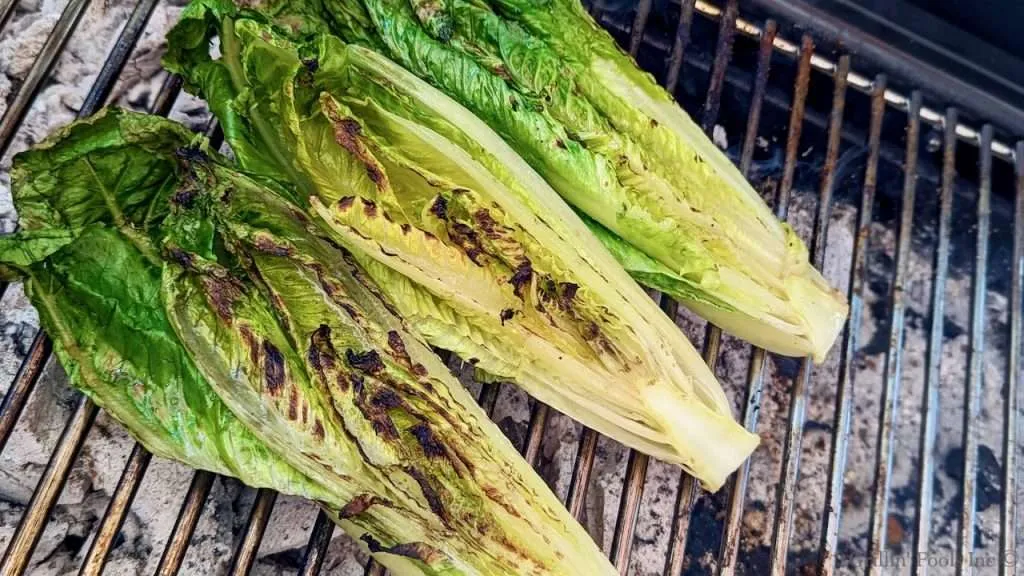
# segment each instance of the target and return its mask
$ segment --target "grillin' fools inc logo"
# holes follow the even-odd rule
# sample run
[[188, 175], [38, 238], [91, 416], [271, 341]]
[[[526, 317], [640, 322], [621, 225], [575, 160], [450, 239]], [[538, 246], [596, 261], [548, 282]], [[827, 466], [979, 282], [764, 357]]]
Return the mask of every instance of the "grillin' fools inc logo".
[[[955, 550], [945, 550], [932, 553], [925, 553], [914, 555], [885, 552], [874, 559], [874, 564], [883, 568], [908, 568], [915, 567], [938, 568], [951, 568], [961, 565], [961, 559]], [[1017, 566], [1021, 558], [1019, 554], [1011, 551], [1006, 552], [988, 551], [975, 551], [968, 556], [967, 561], [970, 567], [983, 569], [988, 568], [996, 568], [1000, 566]]]

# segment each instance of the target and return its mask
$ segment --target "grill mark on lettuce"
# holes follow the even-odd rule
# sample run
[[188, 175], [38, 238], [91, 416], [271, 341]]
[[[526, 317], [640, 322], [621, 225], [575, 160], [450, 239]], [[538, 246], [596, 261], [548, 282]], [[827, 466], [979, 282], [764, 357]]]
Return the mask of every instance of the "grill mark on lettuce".
[[501, 497], [502, 491], [496, 487], [489, 485], [484, 485], [482, 488], [484, 493], [487, 498], [501, 507], [509, 514], [514, 517], [519, 518], [521, 517], [520, 513], [509, 503]]
[[277, 242], [273, 237], [268, 234], [262, 233], [258, 233], [253, 236], [252, 246], [257, 250], [263, 253], [276, 256], [290, 256], [294, 253], [294, 249], [290, 246], [284, 243]]
[[386, 553], [421, 561], [429, 567], [446, 561], [447, 557], [443, 552], [422, 542], [401, 543], [390, 547], [385, 547], [378, 540], [367, 532], [360, 536], [360, 540], [364, 542], [371, 553]]
[[292, 421], [298, 421], [298, 407], [299, 401], [297, 388], [294, 386], [289, 386], [288, 419]]
[[335, 383], [342, 392], [348, 392], [352, 380], [359, 377], [355, 375], [349, 375], [339, 369], [339, 360], [331, 339], [331, 330], [327, 325], [321, 324], [319, 328], [310, 335], [310, 344], [307, 356], [310, 365], [315, 371], [325, 385], [329, 385], [332, 375]]
[[200, 281], [204, 292], [212, 308], [221, 320], [230, 325], [234, 317], [233, 307], [235, 303], [242, 295], [242, 293], [238, 286], [229, 280], [222, 279], [207, 275], [202, 275]]
[[335, 102], [328, 95], [321, 98], [321, 106], [334, 127], [335, 141], [359, 161], [363, 165], [367, 175], [379, 191], [383, 192], [391, 186], [381, 165], [371, 153], [361, 138], [363, 134], [361, 124], [354, 118], [342, 116]]
[[533, 272], [532, 264], [529, 258], [524, 257], [523, 261], [517, 266], [509, 282], [513, 285], [513, 291], [515, 295], [521, 299], [524, 299], [525, 289], [532, 282]]
[[[367, 199], [363, 199], [363, 206], [364, 214], [369, 218], [373, 218], [377, 216], [378, 212], [376, 203], [371, 200]], [[385, 218], [389, 218], [385, 212], [384, 214]]]
[[441, 220], [447, 220], [448, 200], [442, 195], [438, 195], [435, 199], [430, 208], [430, 212]]
[[264, 379], [267, 391], [271, 394], [275, 396], [279, 394], [285, 383], [285, 374], [284, 357], [280, 350], [269, 341], [264, 340], [262, 344], [263, 354], [263, 361]]
[[444, 505], [440, 494], [431, 484], [426, 475], [420, 470], [412, 466], [408, 466], [404, 469], [418, 484], [431, 511], [439, 518], [446, 528], [451, 528], [451, 519], [450, 514]]
[[426, 422], [420, 422], [409, 428], [408, 431], [416, 440], [426, 456], [429, 458], [447, 458], [447, 453], [443, 443], [439, 440], [430, 427]]
[[353, 368], [370, 375], [379, 374], [385, 367], [378, 352], [372, 349], [364, 352], [356, 352], [351, 349], [347, 349], [345, 353], [347, 363]]
[[394, 330], [390, 330], [387, 335], [388, 345], [393, 353], [392, 355], [406, 366], [411, 365], [411, 360], [406, 349], [404, 342], [398, 332]]
[[256, 337], [248, 325], [243, 324], [239, 326], [239, 334], [245, 346], [249, 353], [249, 358], [250, 364], [254, 367], [259, 365], [260, 358], [259, 345]]
[[474, 264], [482, 267], [481, 256], [486, 255], [475, 230], [470, 226], [462, 222], [453, 222], [447, 228], [448, 234], [452, 241], [456, 243]]
[[344, 519], [349, 519], [362, 514], [372, 506], [377, 505], [385, 506], [389, 507], [394, 505], [388, 500], [369, 493], [361, 493], [345, 504], [339, 512], [339, 516]]
[[512, 319], [515, 314], [515, 310], [510, 308], [506, 308], [501, 311], [499, 318], [503, 327], [505, 322]]

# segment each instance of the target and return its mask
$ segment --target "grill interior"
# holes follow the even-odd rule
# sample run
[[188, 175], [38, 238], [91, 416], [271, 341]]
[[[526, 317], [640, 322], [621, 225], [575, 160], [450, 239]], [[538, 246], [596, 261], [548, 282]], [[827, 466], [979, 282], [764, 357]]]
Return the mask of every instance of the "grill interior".
[[[779, 215], [793, 224], [832, 283], [849, 294], [852, 315], [842, 338], [823, 365], [765, 354], [707, 325], [666, 298], [661, 302], [714, 366], [744, 425], [762, 435], [764, 445], [717, 495], [706, 494], [684, 473], [598, 436], [505, 385], [475, 384], [457, 358], [449, 361], [577, 518], [581, 518], [623, 574], [981, 573], [1015, 573], [1017, 474], [1020, 470], [1017, 415], [1024, 241], [1024, 145], [982, 118], [969, 118], [896, 78], [874, 75], [874, 63], [847, 54], [827, 38], [813, 38], [792, 25], [742, 17], [736, 0], [717, 6], [701, 1], [640, 0], [635, 6], [591, 5], [592, 13], [690, 112], [750, 177]], [[55, 402], [67, 416], [44, 449], [52, 454], [44, 468], [24, 471], [0, 459], [0, 515], [18, 515], [17, 529], [0, 532], [5, 551], [0, 574], [16, 574], [51, 568], [54, 553], [67, 556], [62, 573], [100, 574], [124, 543], [123, 524], [151, 475], [168, 470], [138, 445], [109, 453], [92, 449], [90, 465], [120, 477], [79, 539], [43, 558], [35, 548], [47, 530], [60, 530], [62, 491], [81, 489], [73, 481], [84, 445], [104, 442], [112, 425], [91, 402], [70, 391], [51, 358], [51, 343], [28, 319], [4, 352], [8, 386], [0, 410], [0, 452], [24, 438], [23, 408], [32, 403]], [[9, 157], [70, 114], [89, 115], [109, 101], [185, 120], [219, 140], [218, 132], [172, 76], [158, 76], [152, 93], [132, 92], [123, 77], [136, 74], [159, 55], [157, 20], [173, 20], [181, 6], [146, 0], [117, 11], [88, 0], [68, 0], [30, 64], [14, 76], [0, 124], [1, 183], [8, 186]], [[317, 574], [326, 565], [335, 574], [363, 573], [355, 559], [338, 560], [333, 525], [321, 514], [309, 520], [308, 544], [268, 565], [259, 552], [264, 533], [273, 533], [276, 493], [248, 489], [230, 549], [213, 558], [189, 558], [189, 547], [210, 495], [226, 483], [200, 470], [169, 506], [173, 527], [151, 552], [158, 574], [232, 572]], [[67, 97], [64, 110], [53, 111], [37, 101], [71, 65], [95, 72], [81, 78], [92, 86], [85, 97]], [[80, 43], [97, 43], [80, 25], [91, 11], [119, 20], [116, 39], [100, 39], [106, 60], [83, 61]], [[16, 0], [0, 0], [0, 42], [22, 32]], [[3, 285], [0, 314], [8, 325], [25, 303], [19, 287]], [[24, 473], [35, 490], [20, 499], [1, 483]], [[372, 560], [364, 573], [384, 573]]]

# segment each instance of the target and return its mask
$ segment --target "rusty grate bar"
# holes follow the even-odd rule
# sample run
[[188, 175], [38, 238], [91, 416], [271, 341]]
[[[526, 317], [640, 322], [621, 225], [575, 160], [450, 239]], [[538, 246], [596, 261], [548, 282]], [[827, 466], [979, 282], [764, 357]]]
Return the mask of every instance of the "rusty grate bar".
[[850, 434], [853, 391], [853, 364], [856, 357], [866, 284], [865, 279], [867, 272], [867, 255], [877, 181], [881, 132], [885, 109], [884, 95], [887, 79], [883, 74], [875, 78], [875, 88], [872, 96], [870, 125], [868, 140], [868, 160], [866, 166], [848, 286], [850, 315], [848, 324], [844, 332], [836, 404], [836, 411], [829, 469], [830, 482], [827, 488], [825, 518], [825, 524], [820, 545], [821, 551], [820, 574], [834, 574], [842, 505], [848, 446]]
[[718, 116], [722, 90], [728, 65], [731, 58], [736, 29], [735, 22], [738, 15], [738, 0], [728, 0], [720, 21], [715, 57], [710, 77], [709, 87], [703, 112], [701, 123], [702, 129], [708, 133], [713, 127]]
[[630, 41], [628, 51], [631, 56], [635, 58], [642, 42], [644, 30], [648, 19], [653, 2], [653, 0], [638, 0], [633, 23], [631, 27], [630, 36]]
[[[1003, 501], [1000, 519], [1000, 549], [1004, 558], [1016, 558], [1017, 506], [1016, 449], [1017, 451], [1019, 395], [1017, 380], [1020, 358], [1020, 332], [1022, 300], [1024, 296], [1022, 285], [1024, 265], [1024, 140], [1016, 146], [1016, 165], [1017, 185], [1015, 198], [1011, 300], [1009, 318], [1010, 330], [1008, 360], [1008, 374], [1004, 407], [1004, 444], [1003, 448], [1004, 472], [1002, 484], [1003, 490]], [[1000, 565], [1000, 576], [1015, 573], [1015, 568], [1002, 561]]]
[[689, 42], [695, 6], [695, 0], [682, 0], [680, 10], [679, 18], [670, 55], [667, 61], [666, 79], [664, 84], [668, 92], [674, 94], [683, 62], [684, 54]]
[[180, 568], [192, 536], [198, 523], [206, 500], [212, 487], [215, 475], [207, 471], [200, 470], [195, 472], [164, 551], [156, 571], [156, 576], [173, 576], [177, 574]]
[[13, 537], [0, 564], [0, 574], [11, 576], [23, 573], [27, 567], [29, 560], [46, 524], [49, 515], [67, 479], [68, 473], [98, 412], [98, 408], [80, 394], [74, 414], [64, 430], [56, 449], [51, 457]]
[[48, 76], [61, 51], [75, 29], [90, 0], [69, 0], [62, 13], [25, 78], [17, 93], [0, 120], [0, 157], [6, 152], [31, 103], [35, 97], [42, 83]]
[[955, 164], [957, 143], [955, 128], [957, 121], [957, 111], [951, 107], [946, 113], [947, 126], [945, 131], [941, 187], [938, 240], [935, 259], [935, 279], [933, 285], [931, 308], [932, 319], [928, 344], [928, 364], [924, 383], [925, 387], [922, 410], [922, 432], [919, 451], [920, 469], [918, 480], [918, 497], [916, 502], [917, 526], [915, 537], [915, 554], [912, 558], [912, 568], [915, 574], [924, 574], [927, 570], [927, 564], [919, 560], [926, 558], [929, 549], [935, 474], [935, 451], [940, 403], [939, 390], [944, 326], [945, 289], [949, 263], [952, 210], [956, 172]]
[[664, 573], [667, 576], [673, 576], [681, 573], [685, 564], [685, 552], [693, 510], [700, 492], [699, 486], [693, 477], [683, 472], [681, 478], [673, 521], [673, 530], [670, 542], [670, 549]]
[[978, 463], [978, 433], [976, 426], [981, 410], [981, 391], [984, 375], [984, 334], [986, 291], [986, 279], [991, 207], [992, 159], [991, 141], [993, 137], [993, 127], [987, 123], [982, 129], [980, 156], [980, 180], [978, 193], [976, 245], [972, 300], [968, 386], [965, 405], [963, 438], [964, 456], [962, 484], [963, 498], [958, 541], [958, 574], [972, 574], [971, 558], [973, 554], [976, 513], [976, 498]]
[[599, 437], [597, 432], [585, 427], [581, 434], [566, 501], [567, 508], [572, 516], [578, 520], [581, 518], [587, 489], [596, 453], [597, 444]]
[[[905, 112], [909, 111], [910, 97], [888, 88], [885, 93], [886, 102], [896, 109]], [[981, 145], [981, 131], [967, 125], [958, 124], [956, 130], [958, 137], [963, 141], [976, 145]], [[920, 112], [921, 119], [936, 128], [943, 128], [943, 113], [927, 106], [922, 105]], [[871, 94], [871, 79], [857, 72], [851, 72], [848, 78], [849, 86], [864, 93]], [[705, 0], [696, 0], [695, 9], [704, 16], [713, 19], [721, 18], [723, 10], [717, 6]], [[997, 139], [992, 139], [990, 146], [995, 156], [1010, 161], [1014, 161], [1014, 152], [1011, 146]], [[774, 42], [775, 51], [796, 58], [800, 52], [800, 47], [787, 39], [779, 37]], [[823, 56], [816, 55], [812, 60], [812, 67], [820, 72], [831, 75], [835, 73], [836, 63]], [[762, 30], [757, 24], [739, 17], [736, 21], [736, 28], [745, 35], [758, 38]]]
[[299, 576], [315, 576], [320, 573], [335, 526], [326, 513], [321, 510], [317, 515], [306, 552], [299, 571]]
[[540, 402], [536, 402], [532, 411], [527, 433], [527, 438], [522, 451], [524, 458], [531, 467], [535, 466], [540, 451], [541, 443], [550, 411], [548, 406]]
[[17, 3], [17, 0], [3, 0], [2, 4], [0, 4], [0, 30], [3, 30], [6, 26], [12, 14]]
[[0, 453], [2, 453], [32, 390], [42, 370], [43, 365], [52, 352], [52, 342], [44, 336], [37, 334], [32, 343], [25, 359], [19, 369], [12, 384], [4, 398], [3, 402], [0, 406]]
[[152, 455], [136, 442], [108, 505], [94, 539], [79, 572], [80, 576], [99, 576], [102, 572], [110, 550], [121, 527], [140, 484], [151, 460]]
[[[888, 507], [888, 494], [891, 478], [891, 463], [893, 438], [902, 371], [903, 345], [905, 329], [905, 286], [912, 238], [918, 172], [917, 168], [919, 146], [921, 93], [913, 92], [906, 136], [906, 153], [904, 186], [895, 260], [895, 271], [892, 285], [889, 345], [885, 362], [885, 384], [882, 389], [880, 427], [878, 432], [875, 459], [876, 465], [871, 507], [871, 519], [869, 543], [869, 558], [879, 557], [886, 538]], [[882, 562], [869, 562], [869, 575], [880, 574]]]
[[244, 576], [248, 574], [255, 562], [257, 553], [277, 497], [277, 493], [269, 489], [262, 488], [258, 490], [245, 528], [243, 537], [234, 554], [229, 573], [235, 576]]
[[751, 167], [756, 139], [760, 123], [760, 117], [770, 71], [771, 59], [773, 52], [773, 43], [777, 33], [777, 23], [773, 20], [768, 20], [760, 37], [756, 75], [752, 91], [751, 101], [740, 161], [740, 171], [744, 176], [748, 176]]
[[[740, 169], [745, 178], [749, 175], [769, 73], [774, 40], [778, 27], [774, 20], [768, 20], [759, 44], [757, 69], [741, 155]], [[750, 465], [748, 460], [740, 468], [734, 478], [729, 498], [718, 565], [721, 574], [732, 574], [735, 569], [735, 559], [738, 548], [743, 508]], [[766, 356], [763, 349], [753, 347], [746, 383], [743, 423], [747, 430], [756, 433], [760, 407], [764, 365]], [[681, 556], [670, 556], [673, 575], [681, 572], [683, 560]]]
[[[801, 437], [806, 399], [804, 379], [806, 372], [806, 363], [803, 363], [794, 386], [790, 408], [789, 430], [784, 442], [783, 475], [777, 492], [775, 516], [773, 526], [771, 566], [773, 574], [784, 574], [785, 558], [789, 540], [789, 528], [793, 495], [799, 463]], [[814, 46], [813, 39], [805, 34], [802, 39], [800, 56], [788, 131], [783, 175], [780, 185], [775, 213], [781, 220], [786, 218], [796, 164], [796, 158], [801, 134], [811, 69], [810, 65]]]
[[[808, 391], [813, 366], [809, 357], [802, 359], [791, 397], [787, 436], [785, 437], [782, 482], [777, 491], [776, 511], [774, 520], [771, 559], [771, 574], [785, 574], [788, 549], [792, 528], [793, 506], [798, 478]], [[850, 63], [849, 55], [842, 55], [833, 76], [834, 84], [832, 112], [830, 118], [826, 161], [822, 172], [817, 214], [812, 234], [810, 254], [814, 266], [819, 270], [823, 268], [837, 159]], [[783, 186], [777, 210], [781, 218], [785, 218], [792, 189], [794, 169], [792, 165], [799, 142], [799, 130], [794, 134], [792, 130], [795, 120], [800, 120], [804, 112], [813, 41], [806, 35], [803, 42], [806, 52], [801, 54], [797, 88], [791, 119]]]
[[611, 560], [621, 575], [627, 574], [635, 527], [649, 461], [649, 456], [630, 449], [625, 478], [625, 484], [621, 498], [612, 543]]

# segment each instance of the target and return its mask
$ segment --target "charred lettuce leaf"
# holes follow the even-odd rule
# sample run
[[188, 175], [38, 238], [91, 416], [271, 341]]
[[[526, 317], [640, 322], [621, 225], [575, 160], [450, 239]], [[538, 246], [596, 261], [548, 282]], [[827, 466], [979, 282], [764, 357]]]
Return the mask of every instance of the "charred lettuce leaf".
[[[81, 181], [80, 202], [110, 201], [108, 210], [88, 210], [69, 227], [55, 217], [0, 242], [0, 262], [23, 277], [73, 381], [122, 422], [153, 452], [266, 487], [314, 499], [386, 566], [400, 574], [613, 574], [613, 569], [588, 536], [430, 350], [380, 296], [378, 287], [347, 252], [316, 234], [307, 215], [290, 201], [288, 192], [232, 168], [201, 139], [162, 119], [112, 111], [68, 129], [46, 145], [53, 155], [70, 159], [45, 175], [20, 163], [16, 192], [31, 183], [51, 204], [40, 203], [40, 213], [59, 213], [61, 190], [45, 190], [39, 177], [68, 182], [84, 169], [95, 181]], [[89, 169], [98, 165], [126, 165], [139, 174], [162, 172], [166, 176], [141, 189], [116, 183], [126, 175]], [[120, 146], [135, 126], [162, 137], [159, 147]], [[134, 211], [146, 195], [159, 208]], [[86, 136], [101, 144], [74, 149]], [[45, 166], [41, 152], [34, 166]]]
[[[447, 96], [378, 53], [322, 34], [300, 43], [259, 14], [243, 11], [230, 17], [223, 6], [211, 8], [201, 2], [190, 5], [191, 15], [170, 36], [171, 47], [166, 63], [207, 99], [235, 94], [213, 106], [231, 119], [227, 142], [242, 149], [276, 149], [275, 159], [240, 156], [244, 168], [291, 185], [321, 232], [349, 250], [403, 316], [417, 321], [431, 344], [451, 349], [495, 376], [513, 379], [542, 401], [627, 444], [688, 468], [710, 489], [716, 489], [755, 447], [758, 440], [733, 421], [730, 405], [710, 370], [674, 325], [620, 267], [595, 236], [548, 184], [485, 123]], [[198, 37], [201, 22], [209, 39], [220, 38], [221, 58], [176, 49], [177, 39]], [[224, 71], [216, 76], [204, 72], [218, 66]]]
[[[809, 264], [806, 246], [787, 224], [779, 222], [751, 185], [650, 75], [643, 72], [583, 10], [578, 0], [511, 0], [426, 2], [419, 0], [334, 0], [348, 12], [365, 13], [372, 24], [353, 34], [351, 27], [331, 27], [342, 39], [380, 51], [461, 103], [501, 135], [571, 206], [587, 217], [595, 233], [636, 280], [671, 295], [721, 328], [775, 353], [824, 359], [846, 319], [847, 301]], [[274, 12], [288, 11], [293, 3], [268, 1]], [[666, 273], [651, 274], [648, 262], [658, 262]]]

